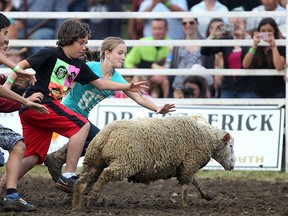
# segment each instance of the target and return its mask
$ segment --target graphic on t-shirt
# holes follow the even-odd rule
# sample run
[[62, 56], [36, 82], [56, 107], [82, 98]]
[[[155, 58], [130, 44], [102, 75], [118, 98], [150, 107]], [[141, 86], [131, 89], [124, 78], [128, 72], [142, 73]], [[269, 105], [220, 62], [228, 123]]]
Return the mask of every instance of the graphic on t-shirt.
[[53, 69], [49, 85], [50, 94], [48, 94], [54, 98], [54, 99], [59, 100], [57, 99], [62, 99], [63, 95], [63, 94], [68, 88], [80, 72], [80, 69], [72, 65], [70, 65], [64, 61], [59, 59], [58, 58]]

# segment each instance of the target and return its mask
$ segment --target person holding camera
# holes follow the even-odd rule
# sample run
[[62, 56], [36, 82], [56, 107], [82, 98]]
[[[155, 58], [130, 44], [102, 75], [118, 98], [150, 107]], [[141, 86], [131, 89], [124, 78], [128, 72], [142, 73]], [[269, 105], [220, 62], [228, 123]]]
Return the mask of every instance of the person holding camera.
[[[248, 50], [243, 60], [243, 67], [246, 69], [275, 69], [279, 71], [284, 69], [285, 63], [285, 47], [276, 47], [275, 39], [281, 39], [281, 34], [276, 22], [273, 18], [263, 18], [260, 22], [256, 30], [253, 35], [253, 43], [252, 47]], [[285, 98], [285, 82], [282, 76], [258, 76], [254, 78], [254, 90], [256, 97], [261, 98]], [[261, 40], [266, 42], [268, 46], [258, 46]]]
[[176, 98], [207, 98], [207, 84], [205, 78], [201, 76], [189, 76], [184, 80], [183, 87], [184, 88], [176, 88], [173, 93], [173, 97]]
[[[251, 76], [237, 76], [234, 75], [230, 76], [215, 76], [215, 88], [218, 92], [220, 98], [254, 98], [255, 96], [253, 92], [253, 81]], [[247, 47], [241, 47], [242, 46], [238, 45], [233, 46], [223, 47], [201, 47], [201, 55], [207, 56], [221, 52], [223, 53], [223, 68], [228, 69], [238, 69], [242, 68], [242, 61], [245, 55], [249, 48]], [[245, 30], [245, 19], [236, 18], [229, 18], [229, 23], [218, 22], [211, 31], [211, 33], [207, 39], [232, 39], [239, 40], [244, 39], [248, 36]]]

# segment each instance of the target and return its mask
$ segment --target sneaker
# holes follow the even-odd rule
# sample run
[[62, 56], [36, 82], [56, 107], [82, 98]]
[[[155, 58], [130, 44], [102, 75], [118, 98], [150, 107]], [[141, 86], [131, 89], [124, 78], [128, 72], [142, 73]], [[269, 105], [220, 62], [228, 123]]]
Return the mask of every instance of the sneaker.
[[45, 158], [44, 163], [47, 167], [50, 174], [54, 182], [56, 183], [61, 175], [62, 171], [62, 163], [57, 163], [57, 158], [56, 160], [52, 153], [51, 154], [47, 154]]
[[56, 188], [68, 193], [72, 193], [73, 191], [74, 186], [78, 178], [77, 176], [73, 176], [69, 178], [67, 178], [62, 175], [61, 174], [58, 180], [55, 184], [55, 186]]
[[3, 207], [4, 211], [8, 212], [9, 211], [13, 211], [17, 212], [22, 211], [35, 211], [38, 209], [35, 206], [27, 202], [23, 199], [19, 197], [17, 198], [11, 198], [5, 197], [3, 201]]

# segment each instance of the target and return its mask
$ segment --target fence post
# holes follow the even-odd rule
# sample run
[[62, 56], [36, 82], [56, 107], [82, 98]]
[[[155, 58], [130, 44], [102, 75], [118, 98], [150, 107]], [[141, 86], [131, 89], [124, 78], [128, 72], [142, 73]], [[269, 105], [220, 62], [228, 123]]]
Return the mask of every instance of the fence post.
[[285, 100], [286, 98], [285, 107], [285, 124], [284, 128], [285, 138], [284, 143], [285, 141], [285, 170], [287, 174], [288, 172], [288, 98], [287, 100], [288, 94], [288, 58], [288, 40], [287, 33], [288, 15], [288, 1], [286, 1], [286, 27], [285, 31], [286, 41], [286, 55], [285, 62], [286, 60], [285, 76], [286, 90]]

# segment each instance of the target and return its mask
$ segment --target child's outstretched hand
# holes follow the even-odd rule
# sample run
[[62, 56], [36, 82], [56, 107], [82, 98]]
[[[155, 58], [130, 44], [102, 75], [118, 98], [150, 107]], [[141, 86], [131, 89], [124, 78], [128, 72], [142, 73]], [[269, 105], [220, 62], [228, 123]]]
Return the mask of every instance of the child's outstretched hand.
[[27, 100], [27, 103], [23, 105], [26, 107], [37, 111], [44, 114], [48, 114], [49, 113], [48, 109], [44, 106], [40, 104]]
[[33, 71], [25, 70], [18, 66], [17, 68], [17, 66], [13, 69], [14, 71], [17, 75], [19, 77], [24, 78], [28, 78], [30, 80], [30, 84], [34, 85], [37, 80], [36, 79], [35, 75], [35, 71]]
[[166, 104], [163, 106], [158, 108], [157, 110], [157, 114], [165, 114], [169, 112], [174, 112], [175, 110], [175, 106], [176, 108], [175, 104]]
[[135, 83], [132, 81], [131, 80], [130, 85], [128, 90], [133, 92], [137, 92], [141, 97], [144, 94], [146, 94], [146, 91], [150, 88], [146, 85], [148, 85], [146, 81], [135, 82]]

